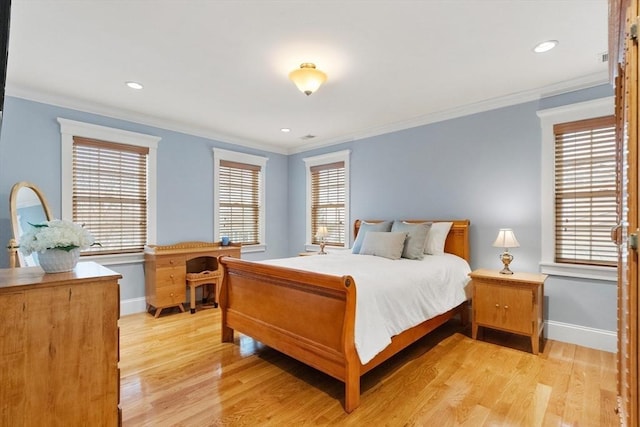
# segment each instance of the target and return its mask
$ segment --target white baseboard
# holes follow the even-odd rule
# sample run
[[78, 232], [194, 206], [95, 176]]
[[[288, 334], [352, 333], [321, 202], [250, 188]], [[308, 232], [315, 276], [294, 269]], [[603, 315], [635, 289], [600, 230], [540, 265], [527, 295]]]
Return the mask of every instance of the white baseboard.
[[604, 330], [559, 322], [553, 321], [545, 321], [545, 334], [546, 338], [578, 345], [614, 353], [617, 352], [617, 332]]
[[120, 305], [120, 314], [121, 316], [138, 313], [145, 312], [146, 310], [146, 301], [145, 297], [141, 297], [135, 298], [125, 300], [121, 300]]

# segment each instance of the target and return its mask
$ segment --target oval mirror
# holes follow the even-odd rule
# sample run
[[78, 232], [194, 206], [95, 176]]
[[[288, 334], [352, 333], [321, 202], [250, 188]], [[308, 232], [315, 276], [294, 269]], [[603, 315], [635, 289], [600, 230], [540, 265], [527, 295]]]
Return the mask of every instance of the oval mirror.
[[10, 267], [21, 266], [33, 266], [38, 265], [37, 258], [37, 253], [26, 256], [17, 250], [22, 233], [31, 227], [29, 223], [34, 224], [41, 223], [52, 219], [50, 208], [44, 195], [40, 189], [34, 184], [22, 181], [17, 183], [12, 187], [10, 195], [10, 213], [13, 231], [13, 240], [9, 245], [9, 261]]

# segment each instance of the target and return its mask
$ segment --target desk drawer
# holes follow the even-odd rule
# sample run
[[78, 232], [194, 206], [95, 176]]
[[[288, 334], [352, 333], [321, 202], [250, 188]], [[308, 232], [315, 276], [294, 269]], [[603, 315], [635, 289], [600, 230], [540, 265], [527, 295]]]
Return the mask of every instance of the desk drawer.
[[170, 286], [186, 286], [186, 271], [184, 265], [179, 267], [172, 267], [158, 268], [156, 271], [156, 287], [160, 288]]
[[156, 257], [156, 268], [171, 267], [183, 266], [186, 261], [186, 257], [177, 255], [175, 256], [168, 256]]
[[186, 289], [184, 283], [178, 287], [178, 285], [159, 287], [157, 289], [156, 299], [158, 306], [167, 306], [176, 305], [182, 303], [186, 301]]

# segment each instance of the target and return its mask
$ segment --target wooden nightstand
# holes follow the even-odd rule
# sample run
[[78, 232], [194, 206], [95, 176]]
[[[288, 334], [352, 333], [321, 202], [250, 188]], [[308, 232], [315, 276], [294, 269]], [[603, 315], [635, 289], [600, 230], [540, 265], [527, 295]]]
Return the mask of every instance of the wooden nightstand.
[[515, 272], [511, 275], [500, 274], [497, 270], [478, 269], [470, 273], [473, 289], [473, 299], [472, 338], [476, 340], [479, 325], [505, 331], [530, 336], [533, 354], [538, 354], [540, 338], [543, 330], [544, 282], [548, 276], [543, 274]]

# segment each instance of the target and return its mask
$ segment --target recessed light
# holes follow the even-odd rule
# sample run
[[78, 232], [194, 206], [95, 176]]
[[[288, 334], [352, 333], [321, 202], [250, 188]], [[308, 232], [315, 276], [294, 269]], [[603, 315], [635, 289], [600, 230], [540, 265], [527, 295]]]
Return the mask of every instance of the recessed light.
[[130, 88], [138, 90], [143, 89], [143, 85], [140, 83], [133, 81], [127, 81], [125, 84]]
[[286, 133], [288, 133], [292, 130], [289, 128], [281, 128], [281, 130], [280, 128], [281, 132]]
[[549, 40], [540, 43], [536, 45], [533, 49], [534, 52], [539, 53], [543, 53], [548, 51], [552, 49], [557, 46], [559, 42], [556, 40]]

